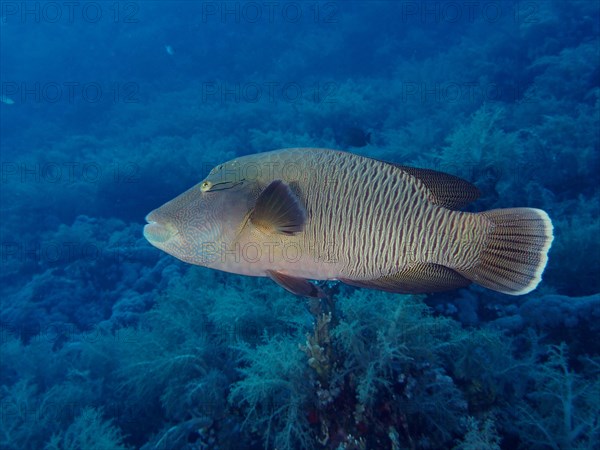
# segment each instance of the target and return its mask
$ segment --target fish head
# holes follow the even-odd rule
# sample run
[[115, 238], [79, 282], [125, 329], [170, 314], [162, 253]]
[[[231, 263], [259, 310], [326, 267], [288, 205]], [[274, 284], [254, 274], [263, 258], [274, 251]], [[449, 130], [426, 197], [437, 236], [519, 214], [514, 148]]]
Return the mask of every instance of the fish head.
[[146, 217], [147, 224], [144, 228], [144, 236], [152, 245], [181, 260], [189, 263], [208, 267], [219, 268], [219, 254], [229, 249], [246, 221], [258, 194], [259, 189], [255, 180], [247, 180], [234, 176], [224, 177], [220, 170], [213, 170], [206, 179], [150, 213]]

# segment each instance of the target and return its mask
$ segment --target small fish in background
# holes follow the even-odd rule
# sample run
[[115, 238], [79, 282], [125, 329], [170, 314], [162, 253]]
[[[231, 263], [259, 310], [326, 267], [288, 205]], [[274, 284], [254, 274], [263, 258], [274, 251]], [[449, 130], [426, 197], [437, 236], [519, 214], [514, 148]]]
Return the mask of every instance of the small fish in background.
[[15, 103], [14, 100], [4, 95], [0, 95], [0, 102], [8, 105], [12, 105]]
[[308, 280], [338, 280], [353, 286], [403, 293], [426, 293], [465, 287], [472, 282], [490, 289], [512, 295], [521, 295], [533, 291], [540, 283], [553, 237], [553, 225], [545, 211], [532, 208], [509, 208], [474, 213], [458, 211], [480, 195], [475, 186], [457, 177], [427, 169], [419, 169], [381, 161], [341, 151], [309, 148], [296, 148], [243, 156], [215, 167], [203, 181], [147, 215], [144, 236], [154, 246], [186, 262], [244, 275], [269, 277], [289, 291], [302, 296], [324, 297], [326, 293]]
[[166, 51], [168, 55], [173, 56], [175, 54], [174, 50], [171, 45], [166, 45], [165, 47], [165, 51]]

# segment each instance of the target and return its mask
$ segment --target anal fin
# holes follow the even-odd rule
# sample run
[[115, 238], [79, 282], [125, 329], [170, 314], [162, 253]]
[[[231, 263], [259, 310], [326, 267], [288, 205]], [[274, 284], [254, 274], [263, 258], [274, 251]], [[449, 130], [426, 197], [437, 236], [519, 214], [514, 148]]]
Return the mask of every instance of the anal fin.
[[322, 298], [328, 297], [327, 296], [324, 291], [317, 286], [306, 279], [287, 275], [277, 271], [267, 270], [266, 272], [269, 277], [278, 284], [288, 291], [294, 294], [307, 297]]
[[446, 267], [437, 264], [427, 263], [418, 263], [410, 266], [397, 273], [371, 280], [363, 280], [339, 279], [345, 283], [357, 287], [376, 289], [397, 293], [408, 293], [412, 294], [437, 292], [459, 288], [469, 285], [472, 282], [455, 271]]

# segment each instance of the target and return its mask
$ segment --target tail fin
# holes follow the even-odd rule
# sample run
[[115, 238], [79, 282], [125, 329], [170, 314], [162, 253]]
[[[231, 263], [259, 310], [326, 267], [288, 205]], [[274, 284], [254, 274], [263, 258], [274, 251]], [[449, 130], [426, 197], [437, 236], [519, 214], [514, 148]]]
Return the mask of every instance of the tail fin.
[[553, 228], [552, 223], [547, 213], [539, 209], [527, 208], [509, 208], [492, 210], [479, 213], [493, 223], [493, 230], [487, 238], [486, 245], [480, 255], [479, 263], [471, 269], [459, 272], [472, 281], [487, 288], [500, 292], [512, 295], [522, 295], [530, 292], [535, 289], [541, 280], [541, 276], [547, 263], [547, 255], [553, 240]]

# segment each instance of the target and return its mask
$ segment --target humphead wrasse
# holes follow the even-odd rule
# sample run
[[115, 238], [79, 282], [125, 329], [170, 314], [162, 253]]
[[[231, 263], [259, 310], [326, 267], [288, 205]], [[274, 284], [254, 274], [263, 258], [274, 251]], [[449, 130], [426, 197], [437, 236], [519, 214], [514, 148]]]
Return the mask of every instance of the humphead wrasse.
[[302, 296], [321, 297], [324, 291], [308, 280], [339, 280], [350, 285], [402, 293], [425, 293], [459, 288], [474, 283], [502, 293], [520, 295], [530, 292], [540, 283], [553, 237], [553, 225], [545, 211], [531, 208], [498, 209], [475, 213], [458, 210], [478, 197], [479, 191], [475, 186], [457, 177], [432, 170], [407, 167], [340, 151], [309, 148], [294, 148], [240, 157], [215, 167], [203, 181], [147, 215], [144, 236], [154, 246], [186, 262], [238, 274], [269, 277], [291, 292]]

